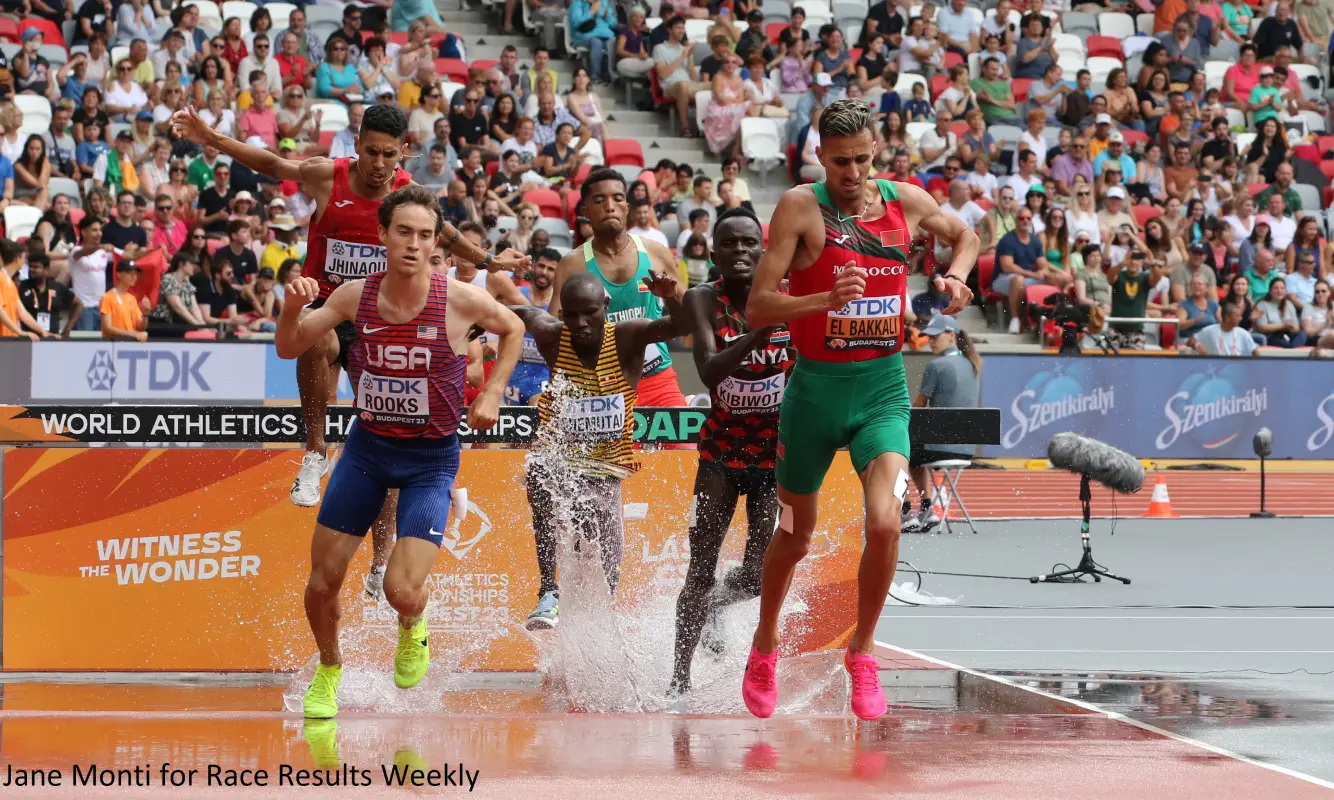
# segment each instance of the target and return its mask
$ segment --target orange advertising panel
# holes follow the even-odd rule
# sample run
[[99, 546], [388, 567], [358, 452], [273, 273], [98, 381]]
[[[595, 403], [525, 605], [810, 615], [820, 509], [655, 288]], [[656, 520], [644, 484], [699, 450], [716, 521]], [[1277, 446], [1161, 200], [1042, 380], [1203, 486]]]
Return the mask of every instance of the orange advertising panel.
[[[316, 652], [301, 605], [316, 510], [295, 507], [288, 498], [294, 468], [292, 451], [201, 449], [160, 450], [27, 448], [4, 451], [3, 669], [13, 670], [273, 671], [297, 669]], [[464, 670], [525, 671], [535, 669], [536, 648], [522, 625], [536, 600], [538, 577], [521, 450], [465, 450], [458, 484], [468, 490], [468, 514], [454, 519], [428, 582], [432, 592], [427, 617], [434, 644], [452, 666]], [[679, 593], [688, 561], [687, 524], [697, 455], [689, 451], [645, 454], [645, 468], [623, 486], [626, 520], [625, 560], [617, 604], [623, 612]], [[785, 647], [804, 653], [842, 646], [855, 620], [857, 563], [862, 543], [861, 489], [845, 455], [841, 453], [826, 484], [815, 543], [795, 582], [810, 609], [788, 635]], [[365, 600], [361, 587], [370, 559], [369, 541], [352, 564], [343, 594], [344, 648], [355, 656], [363, 642], [378, 661], [392, 658], [395, 618], [389, 606]], [[744, 513], [737, 513], [722, 559], [740, 560], [745, 533]]]

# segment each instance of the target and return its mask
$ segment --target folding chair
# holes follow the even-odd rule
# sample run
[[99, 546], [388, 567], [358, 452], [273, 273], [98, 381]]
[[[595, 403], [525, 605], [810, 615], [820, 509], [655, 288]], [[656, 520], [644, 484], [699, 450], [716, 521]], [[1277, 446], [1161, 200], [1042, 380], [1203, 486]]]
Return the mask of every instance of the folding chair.
[[[963, 471], [971, 465], [971, 461], [967, 459], [947, 459], [928, 463], [923, 466], [931, 477], [934, 490], [933, 502], [937, 507], [937, 514], [945, 526], [948, 533], [953, 533], [949, 512], [951, 505], [957, 501], [965, 522], [976, 536], [977, 531], [962, 497], [959, 493], [957, 485]], [[944, 479], [936, 479], [936, 473], [940, 473]]]

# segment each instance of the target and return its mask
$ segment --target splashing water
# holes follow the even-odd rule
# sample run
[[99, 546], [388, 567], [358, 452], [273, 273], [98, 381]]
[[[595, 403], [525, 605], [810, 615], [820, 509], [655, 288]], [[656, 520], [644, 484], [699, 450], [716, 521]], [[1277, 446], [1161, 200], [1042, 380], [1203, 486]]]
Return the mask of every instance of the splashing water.
[[[685, 573], [639, 598], [612, 594], [604, 572], [598, 542], [576, 541], [575, 505], [579, 476], [571, 464], [587, 445], [566, 440], [561, 433], [542, 429], [531, 445], [527, 461], [553, 500], [560, 596], [560, 622], [556, 629], [530, 633], [508, 618], [488, 628], [461, 629], [440, 618], [449, 604], [432, 598], [425, 613], [431, 634], [431, 667], [419, 687], [403, 691], [393, 684], [392, 659], [397, 637], [397, 616], [382, 597], [376, 604], [357, 596], [342, 632], [344, 676], [339, 693], [341, 710], [383, 713], [500, 713], [517, 708], [517, 700], [500, 691], [476, 691], [474, 674], [461, 671], [468, 662], [517, 630], [532, 639], [537, 649], [537, 664], [548, 710], [599, 713], [674, 713], [744, 714], [741, 681], [759, 613], [759, 598], [732, 603], [709, 617], [703, 641], [714, 640], [720, 647], [698, 646], [692, 664], [692, 691], [679, 699], [667, 696], [674, 662], [676, 604]], [[779, 662], [780, 714], [846, 714], [849, 690], [840, 651], [783, 657]], [[828, 554], [834, 542], [827, 532], [816, 531], [809, 556], [794, 578], [779, 626], [786, 641], [802, 634], [810, 610], [803, 596], [810, 586], [809, 562]], [[286, 710], [298, 713], [319, 657], [315, 656], [291, 680], [283, 698]], [[556, 408], [580, 391], [557, 374], [548, 389]], [[720, 563], [718, 582], [737, 562]], [[687, 529], [673, 534], [685, 542]], [[690, 503], [686, 496], [668, 502]]]

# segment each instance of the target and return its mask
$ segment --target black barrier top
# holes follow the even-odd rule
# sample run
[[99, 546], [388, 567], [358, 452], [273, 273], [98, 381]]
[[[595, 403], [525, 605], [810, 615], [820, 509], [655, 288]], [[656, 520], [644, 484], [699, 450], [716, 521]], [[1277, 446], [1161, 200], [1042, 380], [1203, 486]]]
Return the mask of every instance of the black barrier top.
[[[0, 444], [77, 443], [164, 444], [272, 444], [305, 442], [306, 434], [299, 406], [173, 406], [143, 405], [137, 406], [0, 406]], [[910, 437], [913, 442], [942, 445], [992, 445], [1000, 443], [1000, 409], [913, 408], [910, 420]], [[647, 444], [696, 443], [709, 409], [694, 407], [645, 408], [635, 409], [635, 441]], [[501, 406], [498, 424], [485, 431], [473, 431], [463, 422], [458, 433], [462, 442], [526, 444], [535, 436], [539, 422], [535, 407]], [[326, 439], [331, 442], [343, 442], [356, 415], [351, 406], [330, 406], [326, 426]]]

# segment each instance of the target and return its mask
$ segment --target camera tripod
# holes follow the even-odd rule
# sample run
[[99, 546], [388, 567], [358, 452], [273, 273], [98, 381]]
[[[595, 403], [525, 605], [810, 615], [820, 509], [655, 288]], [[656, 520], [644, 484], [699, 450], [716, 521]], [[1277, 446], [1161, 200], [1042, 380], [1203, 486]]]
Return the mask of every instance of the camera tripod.
[[1132, 580], [1109, 573], [1092, 558], [1090, 536], [1091, 500], [1090, 479], [1088, 475], [1081, 475], [1080, 496], [1083, 511], [1081, 529], [1082, 557], [1077, 567], [1030, 578], [1030, 582], [1035, 584], [1040, 582], [1055, 583], [1085, 583], [1085, 576], [1092, 576], [1094, 582], [1100, 582], [1103, 577], [1129, 585]]

